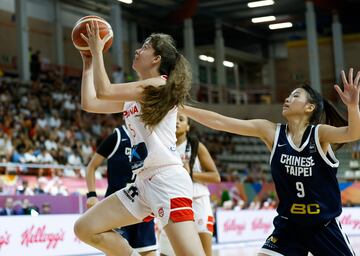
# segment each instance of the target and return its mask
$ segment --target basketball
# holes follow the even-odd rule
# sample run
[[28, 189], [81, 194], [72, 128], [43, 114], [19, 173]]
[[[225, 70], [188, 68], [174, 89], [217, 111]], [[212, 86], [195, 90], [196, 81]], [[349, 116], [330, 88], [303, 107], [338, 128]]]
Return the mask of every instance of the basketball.
[[86, 41], [81, 37], [81, 33], [83, 33], [87, 38], [88, 34], [87, 36], [86, 24], [90, 25], [92, 21], [97, 22], [98, 22], [100, 38], [104, 38], [106, 35], [110, 33], [111, 35], [110, 39], [105, 43], [103, 51], [106, 52], [110, 47], [112, 43], [113, 39], [112, 34], [113, 36], [113, 32], [111, 27], [109, 23], [104, 19], [98, 16], [85, 16], [78, 20], [75, 25], [72, 31], [72, 40], [75, 47], [86, 55], [91, 55], [90, 49]]

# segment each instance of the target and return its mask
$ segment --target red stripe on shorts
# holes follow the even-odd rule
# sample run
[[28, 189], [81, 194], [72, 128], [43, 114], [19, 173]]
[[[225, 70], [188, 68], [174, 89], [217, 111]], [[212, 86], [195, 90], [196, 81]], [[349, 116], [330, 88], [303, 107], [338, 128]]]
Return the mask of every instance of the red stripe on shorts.
[[[170, 219], [175, 222], [192, 221], [194, 221], [194, 213], [192, 209], [192, 205], [192, 200], [188, 198], [172, 198], [174, 199], [170, 199], [170, 208], [171, 210], [170, 215]], [[180, 208], [184, 208], [186, 207], [191, 208], [191, 209], [177, 209]]]
[[154, 216], [152, 215], [150, 215], [146, 217], [143, 219], [143, 222], [149, 222], [154, 219]]
[[212, 216], [208, 216], [207, 230], [208, 229], [212, 234], [214, 231], [214, 223], [213, 225], [214, 221], [214, 217]]

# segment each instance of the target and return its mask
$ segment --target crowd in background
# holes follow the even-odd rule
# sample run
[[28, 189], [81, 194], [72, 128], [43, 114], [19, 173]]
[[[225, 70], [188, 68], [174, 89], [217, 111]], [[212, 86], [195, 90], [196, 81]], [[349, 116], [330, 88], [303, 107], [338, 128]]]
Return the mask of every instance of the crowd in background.
[[[40, 52], [34, 52], [31, 57], [31, 82], [25, 83], [13, 78], [4, 77], [0, 78], [0, 163], [35, 164], [66, 165], [74, 168], [37, 168], [0, 166], [0, 174], [33, 175], [37, 176], [37, 184], [33, 187], [29, 187], [25, 179], [16, 190], [16, 194], [31, 195], [41, 194], [56, 195], [69, 195], [68, 189], [62, 184], [61, 177], [84, 177], [84, 168], [95, 151], [98, 143], [111, 133], [115, 127], [122, 123], [122, 114], [107, 115], [91, 114], [81, 111], [80, 100], [80, 77], [70, 77], [62, 78], [61, 73], [55, 70], [41, 71]], [[214, 160], [220, 172], [222, 181], [235, 182], [260, 183], [268, 182], [269, 178], [258, 163], [250, 163], [244, 168], [240, 169], [232, 168], [226, 163], [218, 159], [218, 155], [223, 154], [235, 155], [234, 134], [212, 132], [199, 133], [200, 140], [206, 145]], [[221, 205], [226, 208], [235, 208], [239, 209], [250, 208], [258, 209], [263, 208], [274, 208], [276, 204], [273, 194], [259, 202], [245, 202], [232, 191], [229, 196], [229, 200], [222, 200]], [[121, 68], [117, 67], [114, 71], [113, 78], [119, 82], [124, 78]], [[355, 144], [353, 158], [360, 158], [360, 144]], [[16, 202], [14, 208], [25, 209], [26, 207], [18, 207], [25, 204]], [[25, 210], [14, 210], [13, 213], [30, 212]], [[0, 183], [0, 195], [5, 193]]]

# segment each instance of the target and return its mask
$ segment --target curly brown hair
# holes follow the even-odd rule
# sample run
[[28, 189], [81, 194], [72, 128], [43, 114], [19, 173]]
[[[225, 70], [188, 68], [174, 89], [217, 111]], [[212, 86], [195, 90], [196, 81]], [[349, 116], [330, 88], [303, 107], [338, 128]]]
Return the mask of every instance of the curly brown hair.
[[175, 46], [173, 38], [169, 35], [160, 33], [151, 34], [147, 40], [151, 44], [154, 50], [154, 55], [161, 55], [161, 62], [159, 68], [159, 74], [169, 76], [165, 85], [156, 87], [154, 86], [147, 86], [144, 90], [140, 101], [142, 109], [141, 119], [147, 127], [152, 128], [159, 123], [172, 108], [183, 104], [189, 95], [189, 91], [191, 88], [191, 79], [192, 75], [189, 63], [183, 55], [179, 53]]

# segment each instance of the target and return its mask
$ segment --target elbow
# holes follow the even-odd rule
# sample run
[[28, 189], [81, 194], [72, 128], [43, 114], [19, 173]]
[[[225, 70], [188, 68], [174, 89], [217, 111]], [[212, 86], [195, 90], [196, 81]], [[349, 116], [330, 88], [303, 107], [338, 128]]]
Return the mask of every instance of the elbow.
[[86, 112], [90, 113], [94, 113], [94, 112], [91, 107], [91, 106], [87, 101], [83, 100], [81, 100], [81, 109]]
[[216, 169], [216, 173], [215, 171], [212, 178], [212, 183], [220, 183], [221, 182], [221, 178], [217, 170]]
[[219, 174], [217, 172], [217, 174], [214, 180], [214, 183], [220, 183], [221, 182], [221, 178]]
[[111, 87], [110, 86], [110, 84], [106, 84], [101, 82], [102, 83], [99, 83], [95, 84], [95, 88], [96, 98], [100, 100], [105, 100], [109, 98], [110, 93], [107, 88]]
[[96, 90], [96, 98], [100, 100], [106, 100], [108, 97], [108, 92], [107, 94], [106, 90], [100, 89], [98, 90]]

